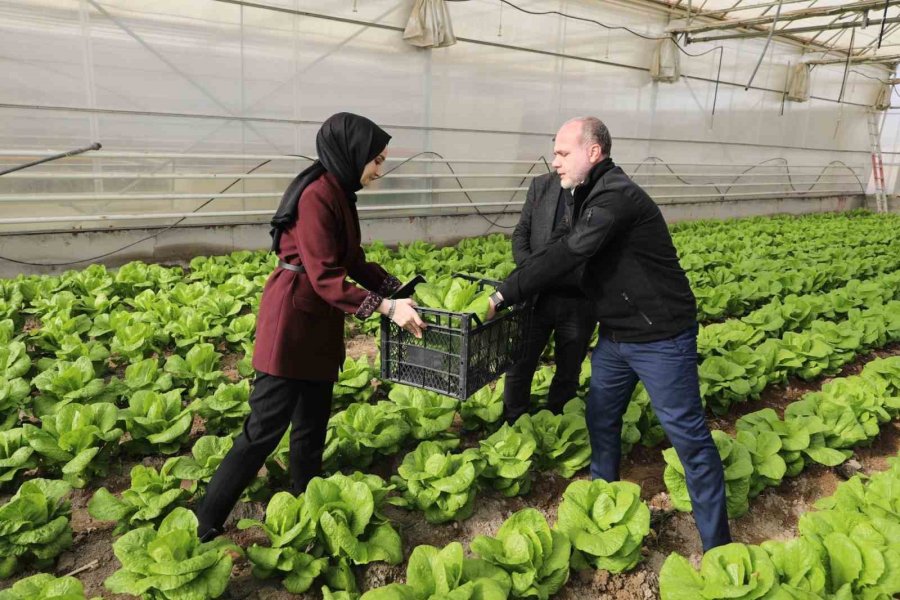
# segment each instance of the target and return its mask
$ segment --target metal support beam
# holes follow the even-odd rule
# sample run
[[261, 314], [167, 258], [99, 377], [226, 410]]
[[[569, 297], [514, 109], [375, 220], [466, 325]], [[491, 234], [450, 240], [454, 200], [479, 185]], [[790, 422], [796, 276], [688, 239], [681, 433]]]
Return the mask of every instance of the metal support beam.
[[[863, 0], [863, 1], [845, 4], [804, 9], [786, 13], [780, 15], [777, 20], [783, 22], [812, 18], [831, 16], [854, 12], [862, 12], [872, 10], [881, 10], [890, 5], [897, 5], [899, 0]], [[718, 30], [752, 27], [773, 23], [776, 19], [774, 15], [763, 16], [696, 25], [691, 27], [676, 28], [669, 30], [674, 33], [692, 34]]]
[[[764, 9], [778, 6], [778, 1], [758, 4], [744, 4], [740, 2], [729, 8], [713, 10], [707, 11], [703, 16], [721, 16], [729, 13], [757, 9]], [[785, 5], [790, 4], [811, 2], [808, 0], [786, 0], [782, 3]]]
[[[792, 34], [816, 32], [831, 30], [844, 30], [860, 26], [860, 23], [856, 21], [843, 22], [811, 26], [793, 27], [780, 29], [776, 31], [776, 35], [788, 35]], [[769, 36], [769, 29], [743, 32], [737, 32], [717, 34], [697, 37], [689, 37], [692, 43], [715, 41], [729, 39], [738, 39]], [[870, 20], [868, 24], [877, 26], [883, 24], [889, 24], [900, 23], [900, 16], [896, 17], [892, 17], [882, 20]]]
[[[850, 64], [876, 63], [887, 64], [900, 62], [900, 55], [884, 55], [880, 56], [875, 55], [861, 56], [854, 56], [850, 58]], [[820, 65], [843, 64], [847, 62], [847, 58], [839, 58], [835, 59], [824, 59], [805, 61], [811, 65]]]

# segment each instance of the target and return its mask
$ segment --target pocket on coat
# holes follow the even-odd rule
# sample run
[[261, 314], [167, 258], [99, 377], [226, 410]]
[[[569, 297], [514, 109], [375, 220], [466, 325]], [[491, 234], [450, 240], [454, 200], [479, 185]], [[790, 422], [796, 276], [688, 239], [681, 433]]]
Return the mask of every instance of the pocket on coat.
[[295, 309], [315, 315], [327, 315], [331, 313], [333, 309], [328, 303], [316, 294], [307, 278], [302, 278], [298, 285], [291, 291], [291, 301], [292, 305]]

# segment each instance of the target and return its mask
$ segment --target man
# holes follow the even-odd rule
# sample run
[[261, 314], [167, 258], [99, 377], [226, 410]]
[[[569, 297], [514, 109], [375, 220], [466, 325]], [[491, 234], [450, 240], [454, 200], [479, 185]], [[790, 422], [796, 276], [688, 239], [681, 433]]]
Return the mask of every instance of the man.
[[[530, 332], [523, 359], [512, 366], [506, 374], [504, 393], [504, 419], [511, 424], [529, 410], [531, 383], [540, 358], [552, 333], [555, 339], [555, 358], [556, 368], [548, 396], [548, 409], [557, 414], [561, 413], [565, 403], [574, 397], [577, 389], [581, 366], [596, 322], [591, 303], [577, 285], [563, 283], [547, 289], [537, 296]], [[513, 255], [517, 266], [523, 266], [532, 255], [545, 247], [554, 229], [572, 220], [573, 196], [561, 187], [559, 177], [553, 172], [535, 177], [528, 190], [520, 219], [512, 236]]]
[[705, 551], [730, 542], [722, 464], [705, 421], [699, 394], [696, 342], [697, 330], [696, 303], [660, 209], [610, 158], [611, 140], [607, 126], [594, 117], [582, 117], [564, 123], [555, 140], [553, 166], [559, 174], [562, 187], [574, 190], [573, 222], [569, 231], [514, 271], [492, 296], [490, 318], [496, 308], [521, 301], [552, 285], [555, 280], [575, 273], [585, 294], [593, 300], [600, 327], [600, 339], [591, 359], [592, 373], [586, 416], [592, 446], [591, 477], [611, 481], [619, 479], [621, 421], [638, 379], [644, 382], [655, 412], [683, 464], [696, 523]]

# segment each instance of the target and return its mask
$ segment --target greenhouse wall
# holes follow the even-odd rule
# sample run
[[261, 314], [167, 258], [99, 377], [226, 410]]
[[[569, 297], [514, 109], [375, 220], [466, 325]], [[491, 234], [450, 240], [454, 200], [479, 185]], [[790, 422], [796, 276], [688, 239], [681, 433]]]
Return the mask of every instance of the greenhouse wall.
[[[115, 240], [140, 236], [188, 215], [182, 224], [132, 251], [152, 255], [157, 246], [188, 247], [197, 237], [197, 226], [217, 225], [214, 231], [266, 222], [289, 178], [309, 162], [289, 155], [315, 155], [315, 132], [324, 118], [342, 109], [367, 115], [393, 134], [390, 150], [392, 160], [428, 153], [400, 167], [360, 197], [367, 231], [392, 243], [423, 232], [444, 239], [510, 229], [530, 179], [552, 159], [552, 135], [567, 118], [590, 114], [605, 120], [613, 136], [612, 156], [662, 204], [672, 219], [846, 209], [864, 205], [871, 169], [866, 119], [884, 69], [857, 65], [844, 77], [843, 65], [814, 67], [808, 102], [788, 102], [784, 93], [789, 65], [818, 56], [813, 49], [773, 40], [749, 88], [745, 89], [766, 41], [762, 38], [722, 41], [721, 52], [711, 43], [689, 45], [681, 59], [682, 78], [673, 83], [653, 82], [648, 71], [655, 40], [554, 15], [527, 15], [489, 0], [449, 3], [457, 45], [424, 51], [401, 40], [412, 0], [269, 0], [259, 3], [188, 0], [0, 0], [0, 43], [5, 85], [0, 86], [0, 165], [8, 166], [99, 141], [103, 149], [0, 177], [2, 233], [118, 231]], [[516, 4], [528, 10], [554, 10], [628, 28], [641, 35], [658, 36], [673, 22], [658, 5], [577, 0], [554, 2], [522, 0]], [[90, 256], [98, 236], [60, 237], [71, 255]], [[230, 236], [251, 248], [266, 246], [266, 226], [258, 225]], [[48, 253], [48, 247], [13, 237], [4, 243], [18, 257]]]

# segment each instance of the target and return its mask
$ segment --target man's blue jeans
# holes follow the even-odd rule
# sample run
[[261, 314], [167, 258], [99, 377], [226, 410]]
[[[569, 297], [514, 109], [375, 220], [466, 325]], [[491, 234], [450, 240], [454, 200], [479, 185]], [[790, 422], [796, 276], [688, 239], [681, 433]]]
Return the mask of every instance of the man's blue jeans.
[[592, 370], [586, 417], [592, 448], [591, 477], [612, 481], [619, 480], [622, 419], [638, 380], [642, 381], [649, 395], [654, 411], [683, 464], [695, 521], [705, 550], [731, 542], [727, 516], [723, 466], [705, 420], [699, 392], [696, 339], [698, 329], [694, 326], [669, 339], [643, 343], [616, 342], [601, 335], [591, 359]]

